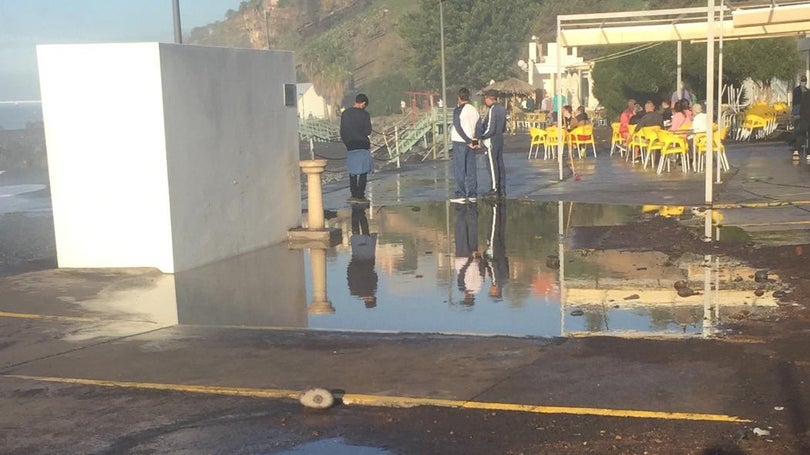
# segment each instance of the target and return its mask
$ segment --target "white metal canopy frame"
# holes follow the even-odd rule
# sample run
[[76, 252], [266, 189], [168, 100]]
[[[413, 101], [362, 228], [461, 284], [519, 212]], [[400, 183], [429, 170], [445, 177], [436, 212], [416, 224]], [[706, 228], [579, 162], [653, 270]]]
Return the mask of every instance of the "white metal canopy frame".
[[[751, 39], [806, 34], [810, 29], [810, 1], [758, 1], [741, 4], [724, 5], [722, 0], [718, 9], [715, 0], [707, 0], [707, 7], [615, 12], [609, 13], [562, 15], [558, 16], [557, 44], [562, 47], [612, 45], [617, 44], [634, 44], [669, 41], [707, 41], [707, 81], [706, 94], [714, 93], [714, 48], [715, 36], [719, 36], [721, 45], [719, 80], [722, 87], [722, 41], [730, 39]], [[710, 127], [707, 132], [706, 171], [706, 205], [712, 204], [712, 132]], [[558, 54], [555, 87], [558, 96], [562, 96], [560, 50]], [[707, 118], [714, 118], [714, 101], [708, 96], [706, 107]], [[559, 164], [559, 179], [563, 180], [562, 159], [562, 133], [560, 129]], [[561, 105], [556, 116], [561, 119]]]

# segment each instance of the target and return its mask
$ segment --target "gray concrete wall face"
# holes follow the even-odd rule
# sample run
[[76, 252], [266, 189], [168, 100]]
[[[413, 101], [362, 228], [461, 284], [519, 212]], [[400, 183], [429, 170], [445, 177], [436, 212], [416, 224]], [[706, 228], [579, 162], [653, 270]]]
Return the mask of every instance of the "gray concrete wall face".
[[284, 101], [284, 83], [295, 84], [294, 56], [292, 52], [217, 48], [167, 44], [160, 44], [161, 72], [175, 270], [185, 270], [285, 240], [288, 229], [299, 225], [301, 213], [296, 106], [286, 107]]
[[283, 84], [296, 82], [292, 52], [198, 47], [153, 43], [125, 43], [121, 44], [39, 45], [38, 56], [58, 260], [60, 268], [155, 267], [167, 273], [189, 269], [287, 240], [287, 229], [300, 225], [300, 194], [296, 107], [284, 106]]

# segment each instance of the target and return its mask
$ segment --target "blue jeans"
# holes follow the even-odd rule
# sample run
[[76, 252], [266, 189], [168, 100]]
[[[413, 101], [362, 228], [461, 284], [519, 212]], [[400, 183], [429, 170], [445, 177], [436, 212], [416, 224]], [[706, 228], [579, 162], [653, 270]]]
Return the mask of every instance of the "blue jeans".
[[455, 197], [476, 197], [477, 193], [477, 177], [476, 158], [475, 151], [467, 147], [466, 143], [452, 142], [452, 162], [454, 179], [456, 184], [456, 188]]

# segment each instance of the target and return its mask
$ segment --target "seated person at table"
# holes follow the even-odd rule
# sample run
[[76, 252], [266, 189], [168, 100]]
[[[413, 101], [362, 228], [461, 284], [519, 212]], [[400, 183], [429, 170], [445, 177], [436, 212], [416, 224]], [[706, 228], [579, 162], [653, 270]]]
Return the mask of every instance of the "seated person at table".
[[692, 130], [696, 133], [705, 133], [707, 130], [707, 118], [706, 114], [702, 110], [702, 105], [697, 103], [692, 106], [691, 110], [693, 114], [692, 125]]
[[657, 111], [654, 103], [650, 100], [645, 102], [644, 108], [645, 112], [642, 118], [638, 121], [637, 126], [637, 130], [638, 130], [644, 127], [653, 126], [663, 126], [663, 118], [661, 112]]
[[691, 127], [692, 113], [689, 106], [689, 101], [683, 99], [675, 103], [673, 111], [672, 120], [669, 130], [672, 131], [676, 131], [680, 129], [690, 129]]
[[634, 99], [629, 99], [627, 102], [627, 108], [621, 112], [619, 120], [620, 120], [619, 132], [625, 141], [626, 143], [629, 138], [629, 128], [628, 128], [631, 119], [635, 113], [636, 103]]
[[574, 118], [575, 122], [575, 127], [582, 126], [590, 123], [589, 118], [583, 106], [579, 106], [576, 111], [575, 117]]
[[661, 103], [661, 111], [664, 123], [663, 124], [664, 128], [668, 128], [671, 126], [672, 116], [673, 112], [671, 106], [670, 101], [664, 99]]
[[567, 131], [571, 131], [573, 129], [577, 126], [576, 122], [577, 122], [571, 105], [564, 105], [562, 113], [563, 115], [563, 125]]
[[645, 113], [644, 109], [641, 104], [635, 104], [634, 108], [634, 112], [629, 121], [629, 124], [637, 125], [639, 121], [643, 118]]

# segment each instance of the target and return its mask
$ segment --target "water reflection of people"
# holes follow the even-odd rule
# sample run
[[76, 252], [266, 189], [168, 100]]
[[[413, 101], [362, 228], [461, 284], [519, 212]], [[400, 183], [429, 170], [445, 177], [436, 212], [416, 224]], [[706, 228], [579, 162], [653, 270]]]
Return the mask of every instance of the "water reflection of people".
[[377, 238], [377, 234], [370, 234], [368, 220], [366, 214], [367, 205], [353, 205], [351, 217], [352, 235], [350, 239], [351, 251], [351, 258], [347, 268], [347, 277], [350, 294], [359, 297], [364, 301], [367, 308], [372, 308], [376, 306], [376, 296], [378, 277], [375, 268], [375, 254]]
[[478, 249], [478, 228], [477, 224], [478, 212], [476, 203], [461, 205], [456, 205], [455, 246], [455, 269], [458, 274], [457, 282], [459, 290], [464, 294], [463, 301], [466, 305], [474, 304], [475, 295], [482, 289], [484, 274], [484, 265], [482, 256]]
[[488, 238], [488, 246], [485, 257], [491, 279], [488, 295], [493, 298], [498, 299], [502, 298], [503, 287], [507, 284], [509, 277], [509, 269], [508, 258], [506, 255], [505, 236], [506, 226], [506, 203], [502, 201], [493, 205], [492, 210], [492, 215]]

